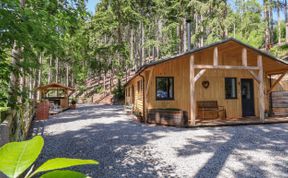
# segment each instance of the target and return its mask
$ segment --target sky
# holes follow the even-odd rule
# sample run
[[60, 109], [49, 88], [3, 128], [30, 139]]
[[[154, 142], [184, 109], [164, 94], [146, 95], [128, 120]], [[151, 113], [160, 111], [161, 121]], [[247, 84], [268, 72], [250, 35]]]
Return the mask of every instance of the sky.
[[88, 0], [87, 7], [88, 11], [94, 14], [95, 10], [96, 4], [100, 2], [100, 0]]

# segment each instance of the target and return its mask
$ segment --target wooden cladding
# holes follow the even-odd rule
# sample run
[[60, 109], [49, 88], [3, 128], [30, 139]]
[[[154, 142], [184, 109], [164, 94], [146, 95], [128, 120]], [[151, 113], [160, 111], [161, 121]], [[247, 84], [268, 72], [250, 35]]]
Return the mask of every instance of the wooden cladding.
[[[168, 108], [175, 108], [187, 112], [189, 120], [189, 125], [195, 125], [197, 115], [196, 106], [196, 101], [209, 101], [213, 100], [217, 102], [227, 110], [227, 119], [234, 118], [238, 118], [243, 116], [241, 92], [241, 79], [252, 79], [255, 114], [258, 118], [264, 119], [264, 112], [268, 107], [268, 93], [263, 91], [268, 91], [269, 87], [266, 75], [270, 72], [281, 72], [277, 69], [283, 69], [282, 73], [287, 71], [288, 67], [272, 59], [265, 55], [261, 56], [259, 52], [245, 46], [230, 41], [229, 44], [219, 45], [215, 47], [211, 47], [204, 50], [195, 52], [192, 54], [187, 54], [149, 67], [143, 70], [139, 75], [143, 76], [145, 81], [143, 86], [144, 90], [141, 95], [135, 98], [140, 100], [136, 104], [136, 108], [141, 109], [146, 117], [148, 114], [148, 110], [159, 108], [163, 109]], [[173, 77], [173, 100], [158, 100], [157, 97], [157, 77]], [[232, 78], [233, 83], [230, 87], [228, 96], [225, 78]], [[141, 78], [136, 76], [127, 86], [137, 85], [137, 83]], [[209, 87], [204, 87], [201, 82], [209, 82]], [[167, 86], [164, 92], [171, 93], [167, 88], [171, 88]], [[139, 105], [141, 100], [142, 106]], [[143, 103], [143, 98], [145, 99]]]

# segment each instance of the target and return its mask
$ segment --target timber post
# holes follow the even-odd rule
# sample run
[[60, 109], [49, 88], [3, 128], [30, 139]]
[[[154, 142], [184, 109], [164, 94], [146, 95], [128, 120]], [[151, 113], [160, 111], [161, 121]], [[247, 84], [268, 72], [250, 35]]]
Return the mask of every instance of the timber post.
[[263, 74], [264, 76], [263, 69], [262, 57], [263, 56], [259, 55], [257, 57], [257, 64], [259, 68], [258, 76], [259, 82], [259, 117], [261, 121], [264, 121], [265, 117], [265, 106], [264, 89], [264, 85]]
[[190, 113], [190, 119], [188, 123], [191, 126], [195, 126], [196, 124], [196, 103], [195, 88], [195, 84], [194, 79], [195, 75], [194, 60], [194, 55], [191, 55], [190, 58], [190, 70], [189, 75], [190, 73], [189, 77], [190, 81], [190, 110], [189, 115]]

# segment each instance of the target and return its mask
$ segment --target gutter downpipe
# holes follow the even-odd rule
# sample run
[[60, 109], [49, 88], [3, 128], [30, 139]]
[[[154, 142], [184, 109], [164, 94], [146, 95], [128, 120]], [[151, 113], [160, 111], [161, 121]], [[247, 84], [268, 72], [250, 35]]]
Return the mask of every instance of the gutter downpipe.
[[144, 76], [141, 75], [141, 71], [138, 75], [142, 78], [143, 82], [143, 87], [142, 85], [143, 89], [143, 102], [142, 100], [143, 104], [142, 102], [143, 108], [143, 112], [144, 122], [147, 123], [145, 111], [146, 107], [145, 109], [145, 98], [146, 100], [145, 95], [145, 80]]
[[[269, 113], [270, 117], [274, 115], [273, 110], [273, 103], [272, 96], [272, 92], [270, 92], [269, 95], [269, 104], [270, 102], [269, 109]], [[268, 75], [270, 76], [269, 79], [269, 83], [271, 89], [272, 86], [272, 75]]]

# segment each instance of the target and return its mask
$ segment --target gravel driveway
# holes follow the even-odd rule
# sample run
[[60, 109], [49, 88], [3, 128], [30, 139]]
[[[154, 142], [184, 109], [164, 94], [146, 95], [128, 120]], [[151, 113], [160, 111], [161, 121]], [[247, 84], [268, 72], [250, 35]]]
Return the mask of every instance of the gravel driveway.
[[131, 178], [138, 177], [209, 177], [288, 177], [288, 124], [261, 125], [255, 126], [213, 127], [191, 129], [145, 125], [137, 122], [133, 120], [122, 111], [123, 106], [97, 105], [82, 105], [77, 109], [64, 112], [52, 117], [46, 121], [38, 121], [34, 123], [33, 130], [34, 134], [42, 134], [45, 139], [45, 146], [40, 158], [39, 164], [48, 158], [57, 157], [68, 157], [88, 159], [97, 159], [101, 164], [97, 166], [85, 166], [72, 168], [81, 171], [93, 177], [102, 177], [106, 178], [121, 177], [127, 177]]

